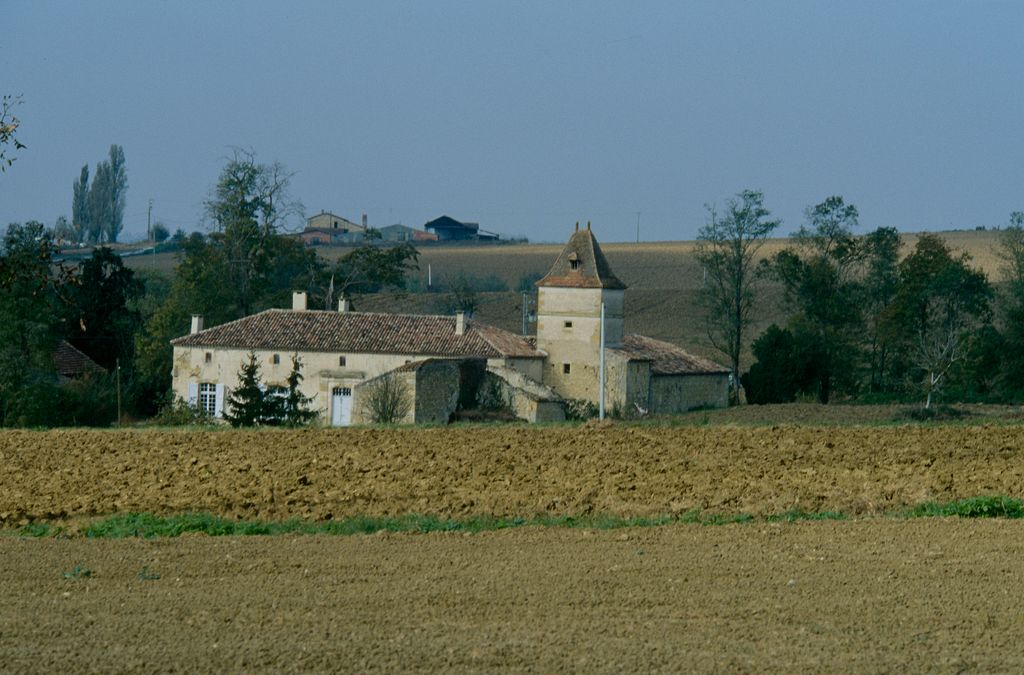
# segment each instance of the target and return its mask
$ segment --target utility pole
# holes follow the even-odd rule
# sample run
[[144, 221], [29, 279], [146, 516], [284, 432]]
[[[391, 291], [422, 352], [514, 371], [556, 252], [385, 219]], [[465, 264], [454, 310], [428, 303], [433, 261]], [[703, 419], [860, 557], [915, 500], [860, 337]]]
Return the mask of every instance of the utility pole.
[[636, 243], [640, 244], [640, 218], [641, 212], [639, 211], [635, 213], [637, 217], [636, 226]]
[[600, 312], [600, 328], [599, 347], [600, 351], [599, 364], [599, 420], [605, 420], [605, 379], [606, 375], [605, 370], [605, 303], [602, 301]]
[[528, 292], [523, 290], [522, 295], [522, 335], [527, 337], [528, 333]]
[[117, 358], [115, 362], [116, 380], [116, 390], [117, 412], [117, 427], [121, 426], [122, 413], [121, 412], [121, 372], [119, 358]]
[[152, 223], [151, 218], [154, 201], [151, 197], [148, 201], [147, 226], [147, 234], [150, 240], [154, 242], [154, 247], [155, 245], [154, 237], [152, 230]]

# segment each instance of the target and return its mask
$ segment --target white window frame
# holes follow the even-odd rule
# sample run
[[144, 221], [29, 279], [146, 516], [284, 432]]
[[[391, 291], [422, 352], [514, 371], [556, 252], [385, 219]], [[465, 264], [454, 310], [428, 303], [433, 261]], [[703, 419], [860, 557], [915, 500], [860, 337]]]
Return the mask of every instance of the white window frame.
[[197, 404], [200, 410], [211, 416], [217, 416], [217, 410], [218, 388], [216, 383], [204, 382], [198, 383], [198, 391]]

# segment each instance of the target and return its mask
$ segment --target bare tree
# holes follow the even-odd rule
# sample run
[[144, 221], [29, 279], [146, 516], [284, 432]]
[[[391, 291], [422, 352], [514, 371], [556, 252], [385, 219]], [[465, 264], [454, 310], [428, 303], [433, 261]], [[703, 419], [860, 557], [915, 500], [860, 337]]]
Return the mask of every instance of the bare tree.
[[931, 300], [927, 309], [927, 319], [918, 330], [918, 338], [913, 354], [915, 364], [925, 375], [921, 384], [926, 393], [925, 409], [930, 409], [934, 396], [944, 386], [949, 371], [967, 356], [969, 333], [973, 325], [965, 313], [954, 307]]
[[700, 229], [695, 256], [705, 272], [705, 282], [700, 295], [700, 301], [705, 311], [707, 334], [712, 345], [728, 357], [732, 374], [731, 401], [737, 404], [741, 357], [745, 333], [752, 319], [756, 298], [757, 271], [755, 262], [758, 252], [771, 232], [779, 226], [780, 221], [768, 219], [770, 213], [763, 205], [762, 192], [746, 190], [726, 202], [726, 215], [720, 219], [713, 204], [706, 206], [709, 216], [707, 224]]
[[400, 422], [404, 419], [411, 409], [411, 393], [405, 380], [396, 373], [388, 373], [368, 383], [362, 389], [362, 403], [367, 414], [374, 423], [385, 424], [392, 424]]

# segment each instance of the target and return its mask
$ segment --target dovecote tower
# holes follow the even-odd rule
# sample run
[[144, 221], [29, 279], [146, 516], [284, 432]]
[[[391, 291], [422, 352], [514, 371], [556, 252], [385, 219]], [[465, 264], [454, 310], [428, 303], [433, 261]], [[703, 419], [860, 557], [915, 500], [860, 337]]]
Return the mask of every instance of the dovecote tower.
[[576, 229], [547, 275], [538, 282], [537, 327], [537, 347], [548, 354], [542, 381], [564, 397], [597, 401], [599, 386], [600, 332], [601, 304], [605, 304], [605, 347], [616, 347], [622, 344], [624, 325], [624, 293], [626, 286], [613, 273], [588, 224], [584, 231], [577, 222]]

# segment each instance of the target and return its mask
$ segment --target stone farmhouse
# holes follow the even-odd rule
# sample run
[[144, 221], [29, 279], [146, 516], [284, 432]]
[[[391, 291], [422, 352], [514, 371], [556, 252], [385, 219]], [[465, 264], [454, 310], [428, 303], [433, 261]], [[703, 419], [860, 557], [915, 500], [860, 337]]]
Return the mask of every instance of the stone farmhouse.
[[298, 354], [303, 364], [303, 392], [311, 397], [323, 423], [339, 426], [372, 422], [367, 400], [384, 378], [400, 379], [410, 403], [406, 423], [445, 423], [467, 397], [467, 387], [479, 388], [482, 381], [499, 390], [517, 417], [531, 421], [563, 420], [565, 399], [600, 400], [601, 316], [604, 304], [605, 401], [608, 412], [651, 414], [676, 413], [699, 407], [719, 407], [727, 404], [729, 370], [666, 342], [624, 332], [624, 284], [614, 275], [589, 227], [574, 232], [548, 274], [538, 282], [537, 336], [522, 336], [475, 321], [461, 313], [451, 316], [386, 314], [349, 311], [348, 300], [340, 300], [338, 311], [308, 310], [305, 292], [295, 292], [291, 310], [273, 309], [205, 330], [200, 316], [193, 317], [191, 334], [173, 340], [173, 393], [220, 418], [229, 389], [237, 383], [239, 367], [253, 351], [261, 364], [263, 383], [282, 387], [291, 370], [291, 355]]
[[327, 245], [360, 242], [364, 240], [368, 228], [366, 215], [362, 215], [362, 224], [357, 224], [330, 212], [320, 211], [322, 212], [307, 219], [306, 228], [298, 235], [306, 245]]

